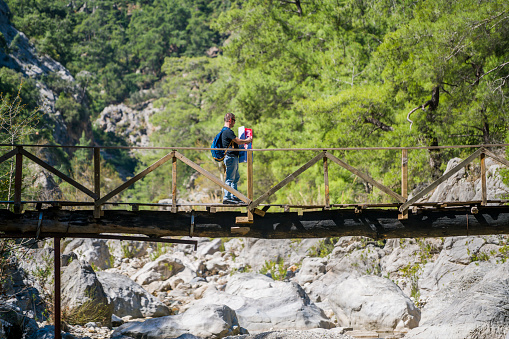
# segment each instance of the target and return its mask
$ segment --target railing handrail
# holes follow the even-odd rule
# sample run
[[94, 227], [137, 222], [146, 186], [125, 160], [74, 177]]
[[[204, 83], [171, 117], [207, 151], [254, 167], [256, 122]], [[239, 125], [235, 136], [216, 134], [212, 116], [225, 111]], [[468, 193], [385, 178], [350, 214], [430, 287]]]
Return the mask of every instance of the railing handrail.
[[[309, 148], [260, 148], [246, 149], [240, 148], [234, 150], [243, 152], [252, 151], [316, 151], [352, 151], [375, 150], [420, 150], [427, 149], [427, 150], [442, 149], [480, 148], [505, 147], [509, 146], [509, 144], [480, 144], [476, 145], [456, 145], [434, 146], [404, 146], [382, 147], [331, 147]], [[49, 148], [76, 148], [93, 149], [97, 148], [104, 149], [125, 149], [148, 150], [186, 150], [209, 151], [213, 149], [216, 150], [233, 150], [229, 148], [191, 147], [179, 147], [131, 146], [100, 146], [62, 145], [50, 145], [28, 144], [0, 144], [0, 147], [26, 147]]]

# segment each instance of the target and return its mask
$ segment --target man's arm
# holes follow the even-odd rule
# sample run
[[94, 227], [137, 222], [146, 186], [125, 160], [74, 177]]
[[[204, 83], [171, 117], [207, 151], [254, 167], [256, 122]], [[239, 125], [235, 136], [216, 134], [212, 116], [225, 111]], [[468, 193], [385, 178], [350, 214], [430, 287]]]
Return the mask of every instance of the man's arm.
[[237, 137], [232, 140], [239, 145], [251, 143], [253, 139], [252, 137], [247, 139], [240, 139]]

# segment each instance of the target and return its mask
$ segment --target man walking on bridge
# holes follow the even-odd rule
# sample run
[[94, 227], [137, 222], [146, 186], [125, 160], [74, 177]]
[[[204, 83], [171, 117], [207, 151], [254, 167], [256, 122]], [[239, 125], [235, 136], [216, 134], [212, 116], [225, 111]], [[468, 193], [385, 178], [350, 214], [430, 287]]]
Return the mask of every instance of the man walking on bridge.
[[[226, 167], [226, 176], [225, 183], [237, 191], [237, 184], [240, 178], [240, 175], [238, 170], [239, 158], [239, 151], [227, 151], [224, 160], [223, 160]], [[251, 143], [252, 141], [252, 137], [244, 140], [238, 138], [232, 130], [235, 124], [235, 115], [232, 113], [227, 113], [224, 118], [225, 123], [224, 125], [227, 129], [222, 132], [222, 145], [229, 148], [232, 143], [234, 149], [238, 149], [239, 145]], [[226, 190], [224, 190], [223, 204], [237, 204], [242, 202], [241, 200], [231, 193]]]

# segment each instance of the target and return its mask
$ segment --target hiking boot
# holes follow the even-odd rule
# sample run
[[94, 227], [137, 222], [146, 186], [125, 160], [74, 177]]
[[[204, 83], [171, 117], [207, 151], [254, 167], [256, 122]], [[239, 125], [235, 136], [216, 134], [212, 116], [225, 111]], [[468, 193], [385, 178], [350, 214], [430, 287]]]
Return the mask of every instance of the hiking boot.
[[239, 203], [233, 200], [228, 199], [224, 199], [222, 203], [225, 204], [235, 205]]
[[233, 201], [238, 204], [243, 204], [244, 202], [235, 196], [229, 200]]

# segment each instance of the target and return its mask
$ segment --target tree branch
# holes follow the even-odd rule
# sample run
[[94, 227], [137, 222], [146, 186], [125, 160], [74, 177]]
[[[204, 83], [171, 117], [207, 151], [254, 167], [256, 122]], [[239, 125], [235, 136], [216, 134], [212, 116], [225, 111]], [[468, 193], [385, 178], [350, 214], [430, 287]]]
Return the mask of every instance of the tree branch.
[[391, 131], [392, 131], [395, 129], [391, 126], [387, 125], [380, 121], [372, 117], [365, 117], [364, 120], [366, 123], [370, 123], [374, 125], [382, 130], [386, 132]]

